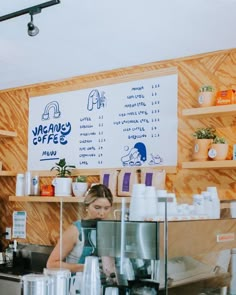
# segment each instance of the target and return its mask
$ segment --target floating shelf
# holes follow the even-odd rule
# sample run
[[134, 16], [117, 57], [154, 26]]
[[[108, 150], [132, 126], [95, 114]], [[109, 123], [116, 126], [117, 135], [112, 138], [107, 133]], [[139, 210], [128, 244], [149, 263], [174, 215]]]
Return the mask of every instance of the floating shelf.
[[236, 117], [236, 104], [231, 104], [229, 105], [217, 106], [207, 107], [193, 108], [187, 109], [183, 109], [182, 114], [183, 116], [196, 119], [200, 118], [207, 117], [210, 115], [212, 116], [210, 117], [225, 116], [230, 116], [235, 115]]
[[0, 171], [0, 176], [16, 176], [18, 172], [14, 171]]
[[227, 160], [223, 161], [206, 161], [196, 162], [198, 161], [184, 162], [182, 164], [182, 168], [185, 169], [204, 169], [215, 168], [219, 169], [232, 168], [236, 168], [236, 160]]
[[14, 131], [0, 130], [0, 137], [16, 137], [17, 136], [17, 132]]
[[[83, 203], [84, 199], [83, 197], [55, 197], [33, 196], [9, 196], [9, 201], [16, 202], [39, 202], [50, 203], [48, 202], [57, 203], [61, 202], [66, 203]], [[113, 200], [114, 200], [114, 204], [118, 204], [122, 202], [122, 198], [120, 197], [114, 197]], [[129, 203], [130, 201], [130, 197], [126, 197], [126, 202]]]

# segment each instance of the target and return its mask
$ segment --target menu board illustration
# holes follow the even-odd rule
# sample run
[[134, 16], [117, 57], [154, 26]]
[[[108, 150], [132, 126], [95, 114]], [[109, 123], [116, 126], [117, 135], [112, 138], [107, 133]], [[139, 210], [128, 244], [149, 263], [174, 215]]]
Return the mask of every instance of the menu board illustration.
[[29, 103], [28, 155], [28, 170], [49, 170], [60, 158], [66, 158], [67, 163], [74, 165], [79, 169], [136, 167], [161, 166], [177, 166], [177, 90], [178, 86], [177, 73], [164, 76], [148, 78], [140, 80], [131, 81], [79, 90], [30, 98]]

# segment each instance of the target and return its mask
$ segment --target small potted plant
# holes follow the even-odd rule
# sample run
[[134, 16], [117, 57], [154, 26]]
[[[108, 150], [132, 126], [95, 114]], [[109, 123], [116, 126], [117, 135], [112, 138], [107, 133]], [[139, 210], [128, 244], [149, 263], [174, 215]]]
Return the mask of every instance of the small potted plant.
[[81, 175], [76, 177], [74, 182], [72, 184], [72, 190], [75, 197], [79, 197], [84, 196], [84, 195], [88, 188], [87, 177], [88, 176]]
[[205, 107], [214, 106], [216, 103], [215, 91], [213, 87], [210, 85], [205, 85], [201, 87], [200, 86], [198, 97], [198, 102], [200, 107]]
[[214, 128], [210, 127], [199, 128], [192, 134], [195, 139], [193, 153], [193, 160], [196, 161], [204, 161], [208, 160], [208, 151], [212, 142], [216, 136], [216, 131]]
[[224, 160], [227, 158], [228, 150], [228, 143], [227, 143], [225, 138], [220, 136], [216, 135], [212, 142], [209, 150], [208, 155], [212, 160]]
[[72, 178], [70, 177], [71, 175], [71, 169], [76, 168], [76, 166], [67, 164], [65, 158], [61, 158], [58, 163], [54, 163], [56, 164], [55, 166], [51, 168], [51, 171], [56, 170], [57, 172], [56, 178], [54, 178], [52, 184], [54, 185], [55, 189], [55, 196], [71, 196], [71, 190]]

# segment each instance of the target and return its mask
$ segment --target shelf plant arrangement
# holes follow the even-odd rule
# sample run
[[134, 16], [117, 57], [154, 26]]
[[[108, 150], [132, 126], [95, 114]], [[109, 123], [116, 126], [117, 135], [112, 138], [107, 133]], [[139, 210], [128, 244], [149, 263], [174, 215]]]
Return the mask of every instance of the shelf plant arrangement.
[[84, 196], [84, 195], [86, 192], [88, 188], [87, 177], [88, 176], [81, 175], [76, 177], [74, 182], [72, 184], [72, 190], [75, 197], [79, 197]]
[[194, 161], [204, 161], [208, 160], [208, 151], [210, 147], [211, 144], [216, 136], [216, 132], [215, 128], [211, 127], [205, 127], [203, 128], [199, 128], [192, 134], [195, 139], [194, 144], [193, 153], [192, 157]]
[[72, 194], [72, 185], [71, 170], [72, 169], [76, 168], [76, 166], [74, 165], [68, 165], [65, 158], [61, 158], [51, 169], [51, 171], [56, 170], [57, 172], [57, 177], [53, 179], [52, 184], [54, 185], [55, 189], [55, 196], [71, 196]]
[[227, 158], [229, 146], [225, 138], [220, 136], [216, 135], [211, 144], [208, 154], [209, 158], [216, 161], [219, 160], [224, 160]]
[[209, 85], [204, 85], [199, 88], [198, 101], [200, 107], [205, 107], [214, 106], [216, 103], [215, 90], [213, 86]]
[[74, 165], [67, 165], [65, 158], [61, 159], [60, 159], [58, 163], [55, 163], [56, 165], [50, 169], [52, 170], [50, 171], [55, 170], [57, 171], [57, 177], [67, 177], [71, 175], [71, 169], [76, 168], [76, 166]]

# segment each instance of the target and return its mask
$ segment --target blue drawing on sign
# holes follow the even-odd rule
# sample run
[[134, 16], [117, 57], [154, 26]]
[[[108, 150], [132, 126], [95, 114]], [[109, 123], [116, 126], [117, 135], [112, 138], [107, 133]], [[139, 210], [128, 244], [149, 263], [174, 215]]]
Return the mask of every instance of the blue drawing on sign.
[[91, 91], [88, 97], [87, 105], [87, 109], [90, 111], [91, 111], [96, 107], [98, 109], [102, 108], [100, 107], [105, 107], [106, 99], [105, 95], [104, 97], [105, 92], [102, 91], [101, 93], [96, 89], [95, 89]]
[[151, 156], [151, 160], [149, 161], [149, 165], [157, 165], [162, 163], [163, 162], [163, 158], [158, 154], [155, 155], [151, 153], [150, 156]]
[[59, 118], [61, 115], [61, 113], [59, 109], [59, 103], [56, 101], [52, 101], [50, 102], [45, 106], [44, 113], [42, 115], [42, 120], [46, 120], [50, 119], [49, 113], [52, 108], [53, 112], [53, 118]]
[[127, 146], [124, 148], [127, 153], [122, 157], [121, 158], [121, 159], [123, 166], [141, 166], [146, 160], [146, 147], [144, 143], [140, 142], [137, 142], [130, 150], [128, 146]]

